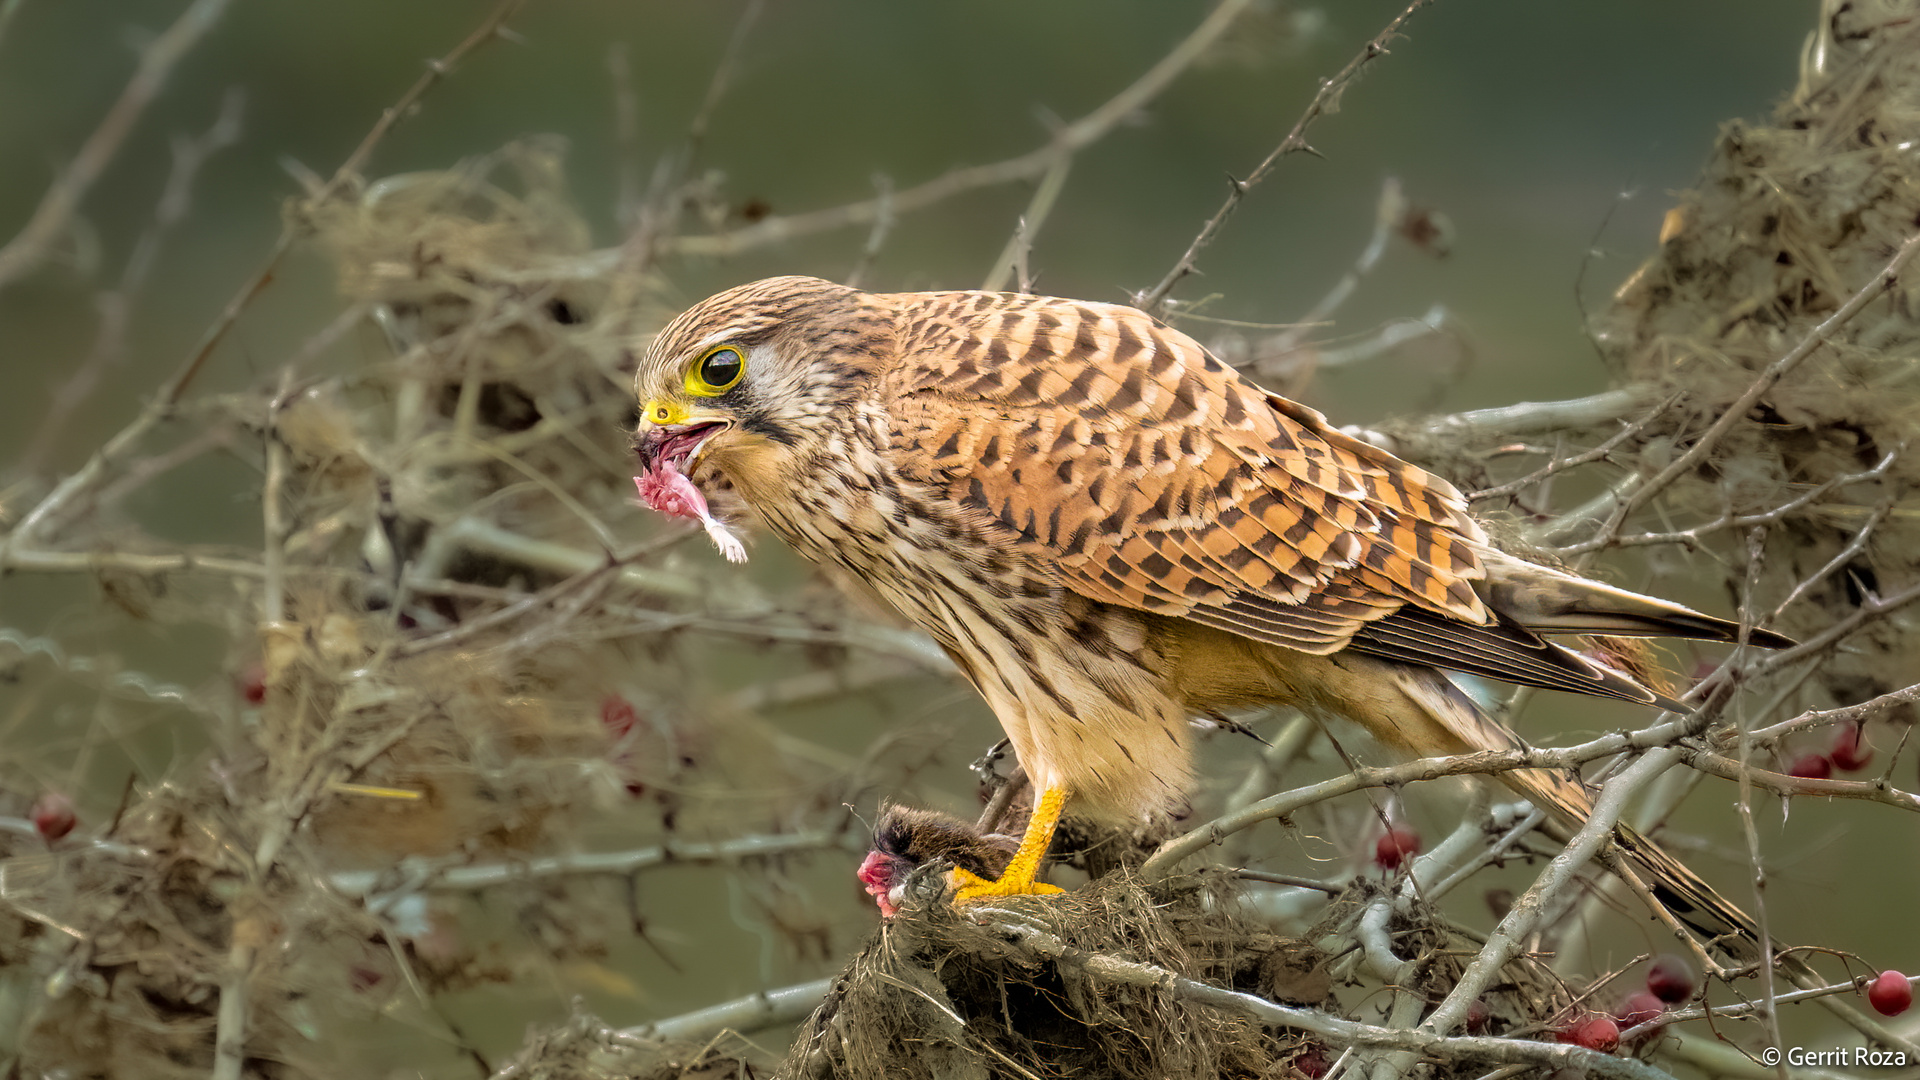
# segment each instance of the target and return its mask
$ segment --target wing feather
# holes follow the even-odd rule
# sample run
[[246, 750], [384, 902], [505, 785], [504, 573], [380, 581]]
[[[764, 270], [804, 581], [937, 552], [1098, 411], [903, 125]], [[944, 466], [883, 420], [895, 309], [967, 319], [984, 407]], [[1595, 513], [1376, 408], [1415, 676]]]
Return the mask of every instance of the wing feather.
[[909, 475], [943, 488], [953, 500], [992, 517], [1055, 562], [1065, 586], [1094, 600], [1188, 618], [1270, 643], [1322, 654], [1344, 648], [1360, 629], [1409, 604], [1473, 625], [1493, 618], [1472, 586], [1484, 573], [1475, 549], [1486, 541], [1458, 493], [1444, 481], [1329, 427], [1317, 412], [1247, 384], [1190, 338], [1126, 307], [1002, 295], [956, 293], [913, 296], [903, 360], [887, 381], [897, 463]]

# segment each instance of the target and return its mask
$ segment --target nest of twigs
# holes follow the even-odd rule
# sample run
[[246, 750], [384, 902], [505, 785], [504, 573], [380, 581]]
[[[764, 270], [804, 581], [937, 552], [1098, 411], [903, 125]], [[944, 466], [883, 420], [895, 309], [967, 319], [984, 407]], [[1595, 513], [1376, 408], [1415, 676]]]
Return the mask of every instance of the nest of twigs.
[[[1802, 636], [1819, 632], [1920, 579], [1920, 385], [1913, 360], [1920, 347], [1920, 276], [1908, 271], [1881, 285], [1877, 278], [1920, 224], [1920, 160], [1911, 149], [1920, 138], [1920, 28], [1909, 2], [1871, 0], [1834, 6], [1809, 48], [1800, 84], [1769, 125], [1726, 124], [1699, 183], [1668, 215], [1659, 253], [1621, 287], [1599, 335], [1607, 358], [1624, 377], [1686, 391], [1683, 403], [1648, 430], [1641, 458], [1655, 469], [1732, 408], [1750, 422], [1733, 425], [1699, 465], [1678, 477], [1667, 499], [1674, 505], [1705, 515], [1761, 519], [1724, 542], [1730, 596], [1782, 605], [1783, 629]], [[1913, 673], [1910, 636], [1891, 620], [1859, 631], [1813, 680], [1831, 703], [1853, 703], [1908, 684]], [[1842, 565], [1793, 606], [1781, 602], [1836, 558]], [[1757, 376], [1777, 369], [1779, 380], [1755, 400], [1745, 395]], [[1835, 319], [1864, 288], [1867, 302], [1851, 318]], [[1815, 337], [1821, 342], [1789, 366], [1780, 362]], [[1788, 514], [1776, 509], [1797, 499], [1806, 501]]]
[[1305, 1039], [1181, 998], [1170, 985], [1116, 980], [1111, 960], [1147, 965], [1168, 973], [1265, 994], [1295, 966], [1317, 967], [1299, 942], [1281, 939], [1241, 913], [1227, 894], [1188, 882], [1150, 891], [1129, 875], [1117, 872], [1061, 897], [957, 909], [937, 895], [890, 920], [852, 962], [797, 1041], [784, 1074], [872, 1080], [959, 1075], [1018, 1076], [1022, 1067], [1054, 1075], [1095, 1075], [1125, 1078], [1286, 1076], [1285, 1062], [1309, 1047]]

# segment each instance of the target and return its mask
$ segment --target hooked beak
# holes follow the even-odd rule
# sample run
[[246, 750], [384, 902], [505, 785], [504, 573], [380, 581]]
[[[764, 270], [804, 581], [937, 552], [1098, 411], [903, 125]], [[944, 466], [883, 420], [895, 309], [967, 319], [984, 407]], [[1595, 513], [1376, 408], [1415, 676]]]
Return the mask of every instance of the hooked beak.
[[668, 465], [684, 476], [693, 471], [699, 457], [713, 437], [733, 426], [731, 418], [693, 416], [682, 413], [677, 422], [661, 424], [645, 419], [654, 412], [649, 405], [634, 438], [633, 447], [644, 470], [650, 473]]

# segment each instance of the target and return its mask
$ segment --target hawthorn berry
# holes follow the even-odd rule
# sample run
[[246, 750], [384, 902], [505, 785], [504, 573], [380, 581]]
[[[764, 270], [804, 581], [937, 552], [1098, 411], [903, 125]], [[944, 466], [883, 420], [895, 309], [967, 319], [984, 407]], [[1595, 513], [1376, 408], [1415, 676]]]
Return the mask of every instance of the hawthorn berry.
[[1295, 1056], [1291, 1063], [1294, 1069], [1313, 1080], [1318, 1080], [1328, 1073], [1331, 1063], [1328, 1058], [1326, 1049], [1317, 1043], [1308, 1045]]
[[1622, 1028], [1630, 1028], [1657, 1019], [1665, 1010], [1665, 1002], [1651, 991], [1639, 990], [1628, 994], [1614, 1011], [1613, 1015]]
[[74, 803], [67, 795], [57, 791], [47, 791], [40, 795], [30, 809], [29, 816], [37, 832], [45, 842], [50, 844], [63, 838], [75, 828], [77, 821]]
[[1649, 969], [1646, 978], [1646, 989], [1660, 1001], [1671, 1004], [1687, 1000], [1693, 996], [1696, 990], [1696, 977], [1692, 966], [1685, 958], [1673, 953], [1659, 955]]
[[1602, 1015], [1590, 1014], [1570, 1020], [1555, 1033], [1558, 1041], [1608, 1053], [1618, 1048], [1620, 1029], [1613, 1017]]
[[1856, 771], [1865, 768], [1873, 759], [1873, 750], [1862, 738], [1863, 732], [1858, 725], [1848, 724], [1842, 726], [1836, 733], [1828, 755], [1833, 765], [1843, 771]]
[[1896, 1016], [1902, 1014], [1912, 1005], [1913, 993], [1910, 981], [1904, 974], [1891, 969], [1881, 973], [1866, 989], [1869, 1002], [1875, 1010], [1886, 1016]]
[[1800, 778], [1829, 779], [1832, 773], [1833, 763], [1825, 754], [1806, 754], [1793, 761], [1788, 770], [1788, 775]]
[[1376, 842], [1374, 860], [1377, 866], [1390, 871], [1396, 870], [1406, 861], [1421, 852], [1421, 840], [1418, 833], [1404, 826], [1397, 826], [1391, 829]]
[[264, 664], [256, 662], [247, 666], [240, 674], [237, 679], [238, 688], [242, 697], [248, 704], [258, 706], [264, 702], [267, 692]]

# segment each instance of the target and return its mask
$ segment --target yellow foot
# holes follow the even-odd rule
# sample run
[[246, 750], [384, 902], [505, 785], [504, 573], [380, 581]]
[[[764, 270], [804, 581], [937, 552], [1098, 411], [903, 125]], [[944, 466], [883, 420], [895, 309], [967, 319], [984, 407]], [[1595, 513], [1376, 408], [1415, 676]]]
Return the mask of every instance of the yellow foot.
[[990, 881], [964, 869], [954, 869], [951, 876], [956, 887], [955, 902], [962, 903], [1008, 896], [1060, 894], [1066, 891], [1059, 887], [1034, 881], [1031, 876], [1024, 876], [1011, 873], [1005, 874], [997, 881]]

